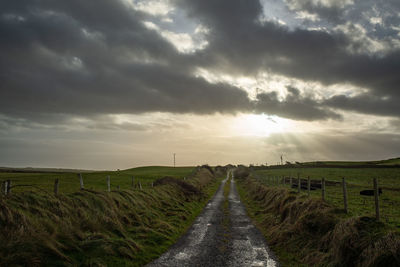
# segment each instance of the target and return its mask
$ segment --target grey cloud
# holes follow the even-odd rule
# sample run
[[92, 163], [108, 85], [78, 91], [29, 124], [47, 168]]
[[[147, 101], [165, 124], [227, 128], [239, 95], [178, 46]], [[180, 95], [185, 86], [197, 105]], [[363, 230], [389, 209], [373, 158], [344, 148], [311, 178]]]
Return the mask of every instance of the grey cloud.
[[[118, 122], [115, 117], [106, 115], [104, 116], [96, 116], [89, 118], [85, 117], [83, 123], [75, 122], [76, 126], [80, 126], [92, 130], [120, 131], [120, 130], [124, 131], [147, 132], [151, 131], [159, 133], [165, 131], [178, 128], [184, 129], [188, 129], [190, 127], [185, 123], [179, 122], [172, 120], [164, 120], [161, 122], [137, 121], [137, 122], [126, 121], [122, 122]], [[74, 122], [68, 123], [73, 125]]]
[[367, 114], [377, 115], [399, 117], [399, 107], [398, 100], [388, 97], [375, 96], [370, 94], [361, 94], [361, 95], [350, 97], [343, 95], [337, 95], [325, 100], [324, 103], [327, 106], [338, 109], [345, 110], [355, 111]]
[[45, 129], [66, 130], [65, 126], [68, 122], [69, 118], [68, 116], [55, 114], [29, 114], [32, 116], [20, 117], [8, 116], [0, 114], [0, 133], [4, 132], [6, 134], [16, 130], [16, 131], [33, 129], [31, 130], [40, 129]]
[[341, 119], [340, 115], [323, 107], [323, 105], [316, 100], [309, 97], [305, 97], [300, 95], [300, 91], [298, 89], [291, 87], [287, 87], [288, 93], [284, 99], [280, 101], [276, 92], [264, 93], [257, 95], [256, 110], [260, 112], [263, 112], [268, 114], [273, 113], [279, 116], [292, 118], [298, 120], [312, 120], [335, 119]]
[[128, 122], [120, 123], [100, 122], [94, 122], [96, 123], [86, 125], [87, 129], [100, 130], [115, 130], [134, 131], [146, 131], [147, 127], [144, 125], [137, 123], [132, 123]]
[[400, 119], [395, 119], [397, 120], [391, 120], [390, 122], [390, 126], [393, 127], [398, 133], [400, 130]]
[[119, 121], [117, 117], [110, 115], [99, 115], [74, 117], [72, 118], [68, 115], [50, 114], [45, 116], [36, 116], [36, 113], [35, 116], [31, 118], [19, 118], [0, 115], [0, 134], [3, 133], [7, 136], [14, 132], [18, 132], [22, 130], [32, 130], [41, 131], [45, 130], [54, 131], [69, 131], [73, 130], [78, 131], [85, 129], [96, 131], [126, 131], [145, 132], [154, 131], [159, 132], [179, 128], [184, 129], [188, 129], [189, 125], [178, 121], [165, 119], [161, 122], [152, 122], [140, 120], [136, 121]]

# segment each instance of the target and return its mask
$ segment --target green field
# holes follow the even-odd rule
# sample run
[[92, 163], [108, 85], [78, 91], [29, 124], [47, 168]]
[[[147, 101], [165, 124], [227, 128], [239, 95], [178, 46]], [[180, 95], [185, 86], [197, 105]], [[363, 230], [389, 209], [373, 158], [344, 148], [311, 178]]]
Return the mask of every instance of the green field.
[[333, 165], [338, 166], [349, 166], [370, 165], [385, 165], [389, 166], [394, 165], [400, 165], [400, 158], [394, 158], [385, 160], [369, 161], [323, 161], [307, 162], [299, 163], [304, 166], [304, 165], [309, 166], [309, 165], [316, 166], [314, 165], [325, 166]]
[[[166, 176], [172, 176], [178, 178], [182, 178], [191, 174], [195, 167], [172, 167], [152, 166], [150, 167], [141, 167], [118, 171], [111, 171], [84, 173], [82, 174], [84, 182], [85, 189], [90, 189], [102, 191], [107, 190], [107, 176], [110, 176], [111, 182], [111, 190], [116, 190], [118, 186], [122, 189], [129, 189], [132, 185], [132, 175], [134, 178], [135, 184], [140, 181], [142, 187], [147, 187], [151, 186], [151, 182], [159, 178]], [[78, 191], [80, 188], [80, 184], [78, 174], [70, 172], [57, 173], [45, 172], [41, 173], [9, 172], [0, 172], [0, 183], [6, 180], [11, 180], [13, 187], [11, 191], [18, 192], [37, 189], [52, 192], [54, 187], [54, 181], [57, 177], [59, 180], [59, 193], [70, 193]]]
[[[282, 186], [291, 187], [288, 185], [276, 184], [275, 177], [291, 177], [297, 178], [297, 175], [304, 179], [309, 176], [313, 180], [319, 180], [323, 177], [327, 180], [341, 182], [344, 176], [346, 179], [348, 194], [349, 212], [349, 216], [374, 216], [374, 198], [370, 196], [364, 196], [360, 195], [360, 190], [373, 189], [373, 178], [377, 178], [379, 186], [383, 189], [383, 193], [380, 197], [380, 208], [382, 221], [386, 222], [389, 226], [400, 230], [400, 168], [306, 168], [292, 168], [272, 169], [255, 171], [255, 175], [262, 183], [272, 186]], [[342, 186], [340, 184], [332, 186], [326, 186], [326, 201], [333, 204], [339, 208], [343, 208], [343, 199]], [[321, 189], [311, 191], [311, 197], [317, 198], [321, 198]], [[301, 194], [308, 194], [305, 190]]]

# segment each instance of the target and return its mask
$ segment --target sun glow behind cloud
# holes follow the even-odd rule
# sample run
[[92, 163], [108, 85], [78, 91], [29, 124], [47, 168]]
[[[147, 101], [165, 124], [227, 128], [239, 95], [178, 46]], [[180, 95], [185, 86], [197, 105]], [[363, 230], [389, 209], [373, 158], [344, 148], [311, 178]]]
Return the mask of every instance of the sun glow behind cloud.
[[274, 133], [282, 133], [289, 132], [293, 130], [293, 126], [290, 120], [284, 119], [277, 116], [270, 116], [263, 114], [243, 114], [233, 118], [233, 123], [232, 130], [238, 135], [256, 136], [263, 137], [267, 137]]

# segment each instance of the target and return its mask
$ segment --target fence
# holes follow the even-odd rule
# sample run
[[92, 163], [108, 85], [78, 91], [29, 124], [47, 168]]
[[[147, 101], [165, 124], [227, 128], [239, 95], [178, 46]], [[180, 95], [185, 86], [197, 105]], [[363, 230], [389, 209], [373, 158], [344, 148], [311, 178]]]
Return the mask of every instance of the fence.
[[253, 176], [266, 185], [272, 187], [288, 187], [299, 194], [305, 194], [310, 197], [319, 198], [341, 208], [346, 213], [351, 213], [354, 215], [369, 215], [373, 214], [377, 220], [382, 220], [382, 210], [384, 210], [384, 220], [400, 229], [400, 209], [398, 208], [400, 204], [400, 195], [397, 188], [379, 185], [379, 180], [375, 178], [370, 179], [370, 186], [357, 184], [357, 181], [344, 177], [337, 181], [328, 180], [323, 177], [316, 179], [311, 179], [310, 176], [302, 177], [298, 174], [296, 176], [290, 175], [269, 175], [263, 176], [253, 172]]
[[[65, 178], [62, 180], [58, 178], [46, 178], [46, 183], [33, 183], [27, 184], [26, 181], [29, 181], [30, 176], [24, 176], [23, 179], [8, 179], [0, 181], [1, 187], [1, 191], [0, 195], [6, 196], [10, 194], [15, 190], [22, 191], [21, 188], [27, 188], [40, 190], [49, 193], [52, 191], [57, 196], [63, 188], [63, 184], [66, 192], [72, 192], [77, 190], [71, 190], [71, 184], [76, 184], [75, 189], [85, 190], [86, 186], [84, 176], [81, 174], [77, 174], [76, 177], [75, 182], [71, 182], [71, 178], [67, 181]], [[113, 189], [117, 190], [121, 190], [121, 185], [117, 183], [121, 181], [121, 177], [117, 177], [120, 179], [116, 179], [116, 183], [113, 184], [112, 176], [108, 175], [104, 177], [104, 185], [97, 177], [96, 182], [94, 187], [92, 181], [91, 185], [86, 189], [97, 190], [104, 190], [110, 193]], [[127, 182], [124, 178], [124, 189], [132, 189], [143, 190], [147, 188], [153, 188], [154, 184], [153, 180], [149, 181], [149, 179], [143, 179], [133, 176], [131, 176], [129, 180], [129, 186], [127, 186]], [[54, 180], [54, 183], [50, 182]], [[186, 177], [183, 178], [186, 180]], [[50, 189], [52, 186], [52, 190]]]

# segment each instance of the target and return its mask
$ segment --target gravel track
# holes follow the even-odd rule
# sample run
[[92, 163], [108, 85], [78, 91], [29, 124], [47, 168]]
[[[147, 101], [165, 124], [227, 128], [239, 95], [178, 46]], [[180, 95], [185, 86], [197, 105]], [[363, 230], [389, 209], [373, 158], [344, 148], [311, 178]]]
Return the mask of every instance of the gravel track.
[[263, 266], [274, 267], [279, 265], [274, 256], [268, 247], [264, 238], [258, 230], [251, 222], [242, 203], [240, 201], [233, 178], [231, 179], [229, 195], [226, 200], [224, 196], [224, 187], [229, 178], [230, 174], [229, 172], [227, 178], [222, 181], [220, 186], [213, 198], [211, 199], [201, 214], [197, 218], [187, 233], [180, 238], [171, 248], [158, 259], [147, 265], [149, 267], [155, 267], [166, 266], [170, 267], [197, 266], [231, 266], [235, 267], [242, 266]]

